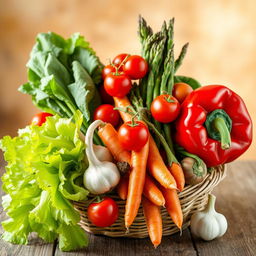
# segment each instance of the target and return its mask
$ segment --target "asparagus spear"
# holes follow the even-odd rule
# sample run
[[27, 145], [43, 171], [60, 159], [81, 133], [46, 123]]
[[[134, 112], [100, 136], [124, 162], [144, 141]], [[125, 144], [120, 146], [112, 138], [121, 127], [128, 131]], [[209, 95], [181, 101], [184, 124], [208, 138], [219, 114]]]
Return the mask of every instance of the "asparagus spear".
[[[138, 32], [142, 46], [142, 56], [145, 58], [149, 65], [149, 70], [148, 75], [141, 80], [138, 92], [140, 93], [139, 97], [135, 89], [133, 97], [137, 98], [136, 104], [146, 106], [148, 110], [154, 98], [163, 93], [167, 93], [172, 94], [172, 91], [174, 83], [174, 74], [180, 66], [187, 52], [188, 44], [184, 45], [179, 56], [175, 61], [174, 56], [174, 45], [173, 41], [174, 33], [174, 18], [168, 21], [168, 27], [165, 21], [160, 31], [154, 34], [150, 26], [148, 26], [145, 20], [140, 15], [139, 20], [139, 30]], [[172, 151], [173, 151], [170, 124], [165, 124], [161, 125], [157, 121], [153, 120], [156, 129], [162, 134], [163, 134]], [[138, 104], [138, 98], [141, 98], [141, 102]]]
[[182, 48], [182, 49], [179, 56], [175, 61], [174, 73], [176, 73], [177, 69], [181, 66], [183, 60], [186, 54], [188, 46], [189, 46], [189, 43], [186, 43]]
[[148, 87], [149, 84], [153, 85], [154, 81], [154, 77], [152, 73], [152, 64], [154, 61], [155, 55], [157, 51], [157, 46], [159, 42], [163, 39], [163, 34], [160, 32], [157, 33], [152, 35], [148, 37], [145, 41], [145, 43], [142, 50], [142, 55], [144, 59], [148, 62], [149, 66], [149, 71], [147, 75], [140, 81], [141, 94], [143, 98], [143, 102], [146, 103]]
[[138, 34], [140, 38], [141, 43], [143, 44], [146, 39], [153, 34], [153, 31], [151, 27], [147, 25], [147, 23], [144, 18], [140, 15], [139, 16], [139, 29]]

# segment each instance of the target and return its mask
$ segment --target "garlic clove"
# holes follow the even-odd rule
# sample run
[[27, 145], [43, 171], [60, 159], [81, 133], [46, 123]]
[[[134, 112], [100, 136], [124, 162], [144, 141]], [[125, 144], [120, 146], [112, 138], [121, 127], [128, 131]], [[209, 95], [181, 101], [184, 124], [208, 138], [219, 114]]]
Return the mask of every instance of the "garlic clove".
[[226, 233], [228, 225], [227, 221], [224, 215], [219, 213], [215, 213], [219, 216], [216, 219], [219, 225], [220, 229], [218, 237], [220, 237], [224, 235]]
[[93, 144], [93, 150], [95, 154], [99, 161], [104, 161], [113, 162], [113, 158], [112, 155], [109, 150], [105, 146], [97, 145]]

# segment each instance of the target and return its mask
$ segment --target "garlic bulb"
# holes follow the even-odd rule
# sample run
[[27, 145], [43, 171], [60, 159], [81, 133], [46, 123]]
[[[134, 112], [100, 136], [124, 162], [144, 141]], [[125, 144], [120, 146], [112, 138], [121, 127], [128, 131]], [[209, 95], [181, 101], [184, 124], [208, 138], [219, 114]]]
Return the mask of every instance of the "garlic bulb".
[[208, 201], [208, 203], [204, 211], [194, 213], [191, 218], [191, 230], [194, 235], [203, 239], [204, 240], [209, 241], [222, 236], [224, 235], [227, 229], [227, 221], [224, 215], [221, 214], [216, 212], [214, 206], [215, 208], [215, 202], [216, 198], [213, 194], [209, 194]]
[[100, 161], [95, 154], [93, 148], [93, 136], [94, 130], [100, 125], [105, 123], [100, 120], [95, 120], [89, 127], [87, 131], [85, 139], [86, 147], [86, 154], [88, 159], [89, 165], [87, 169], [84, 174], [84, 186], [93, 194], [102, 194], [107, 192], [117, 185], [120, 179], [120, 174], [115, 164], [111, 162], [107, 161]]

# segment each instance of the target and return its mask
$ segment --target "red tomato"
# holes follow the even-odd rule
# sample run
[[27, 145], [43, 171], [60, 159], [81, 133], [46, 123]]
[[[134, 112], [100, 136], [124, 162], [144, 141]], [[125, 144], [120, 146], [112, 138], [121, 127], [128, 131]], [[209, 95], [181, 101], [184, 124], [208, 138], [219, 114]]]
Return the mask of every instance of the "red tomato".
[[104, 84], [103, 84], [99, 86], [99, 92], [101, 97], [102, 103], [109, 104], [113, 105], [114, 103], [113, 97], [109, 95], [106, 91], [104, 87]]
[[90, 204], [87, 211], [88, 217], [91, 222], [96, 226], [101, 227], [106, 227], [110, 226], [115, 222], [118, 217], [118, 213], [119, 213], [117, 204], [114, 200], [108, 197], [105, 197], [101, 202], [93, 203]]
[[123, 69], [123, 65], [120, 66], [121, 63], [123, 62], [124, 65], [124, 60], [126, 59], [129, 54], [123, 53], [118, 55], [113, 59], [112, 63], [117, 67], [121, 67], [119, 69], [121, 72]]
[[139, 121], [136, 121], [134, 126], [130, 120], [129, 122], [127, 122], [122, 125], [121, 126], [118, 131], [118, 138], [123, 148], [127, 150], [139, 151], [146, 143], [148, 141], [149, 133], [148, 129], [145, 124]]
[[145, 59], [140, 56], [136, 55], [133, 55], [129, 57], [128, 56], [127, 60], [124, 65], [123, 68], [124, 73], [130, 77], [132, 79], [139, 79], [143, 78], [146, 74], [148, 70], [148, 65]]
[[111, 73], [116, 72], [116, 68], [112, 65], [107, 65], [103, 68], [102, 73], [102, 77], [104, 80], [106, 76]]
[[188, 94], [190, 94], [193, 90], [193, 88], [189, 85], [185, 83], [181, 83], [183, 82], [174, 84], [173, 90], [172, 93], [174, 97], [178, 100], [180, 104], [184, 101]]
[[46, 117], [50, 116], [54, 116], [52, 114], [45, 112], [41, 112], [37, 114], [32, 118], [31, 124], [33, 125], [37, 125], [40, 126], [44, 123], [46, 122]]
[[120, 118], [119, 112], [116, 110], [114, 110], [114, 108], [112, 105], [108, 104], [103, 104], [96, 108], [94, 112], [94, 120], [101, 120], [105, 122], [110, 123], [114, 126], [116, 126], [119, 124]]
[[166, 94], [162, 94], [164, 95], [157, 96], [153, 101], [151, 105], [151, 112], [153, 117], [158, 121], [163, 123], [167, 123], [171, 122], [176, 119], [180, 111], [180, 105], [176, 98], [173, 97], [173, 96]]
[[104, 81], [104, 87], [107, 93], [112, 96], [115, 97], [119, 97], [121, 98], [125, 96], [128, 94], [132, 87], [132, 85], [131, 81], [129, 77], [123, 74], [118, 74], [112, 73], [107, 75]]

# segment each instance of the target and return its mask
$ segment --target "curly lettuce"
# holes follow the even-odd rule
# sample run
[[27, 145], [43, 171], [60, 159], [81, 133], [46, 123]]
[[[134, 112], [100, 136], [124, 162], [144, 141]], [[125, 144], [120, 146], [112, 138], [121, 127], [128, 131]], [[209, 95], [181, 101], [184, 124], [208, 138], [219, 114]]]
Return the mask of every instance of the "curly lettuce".
[[2, 237], [5, 240], [17, 244], [28, 244], [28, 234], [32, 232], [37, 232], [38, 236], [48, 242], [52, 242], [58, 238], [60, 249], [64, 251], [72, 250], [84, 247], [88, 245], [88, 239], [85, 233], [78, 224], [80, 217], [79, 213], [75, 209], [70, 200], [78, 201], [87, 199], [88, 192], [82, 185], [82, 176], [87, 166], [87, 162], [84, 151], [85, 147], [84, 143], [80, 138], [79, 133], [83, 120], [83, 116], [78, 110], [72, 119], [62, 118], [56, 115], [48, 118], [46, 122], [41, 126], [30, 125], [23, 129], [19, 130], [18, 136], [13, 138], [6, 136], [0, 141], [0, 147], [4, 152], [4, 157], [7, 162], [6, 171], [2, 177], [3, 185], [3, 190], [7, 193], [3, 197], [3, 206], [9, 218], [2, 223], [4, 230]]

